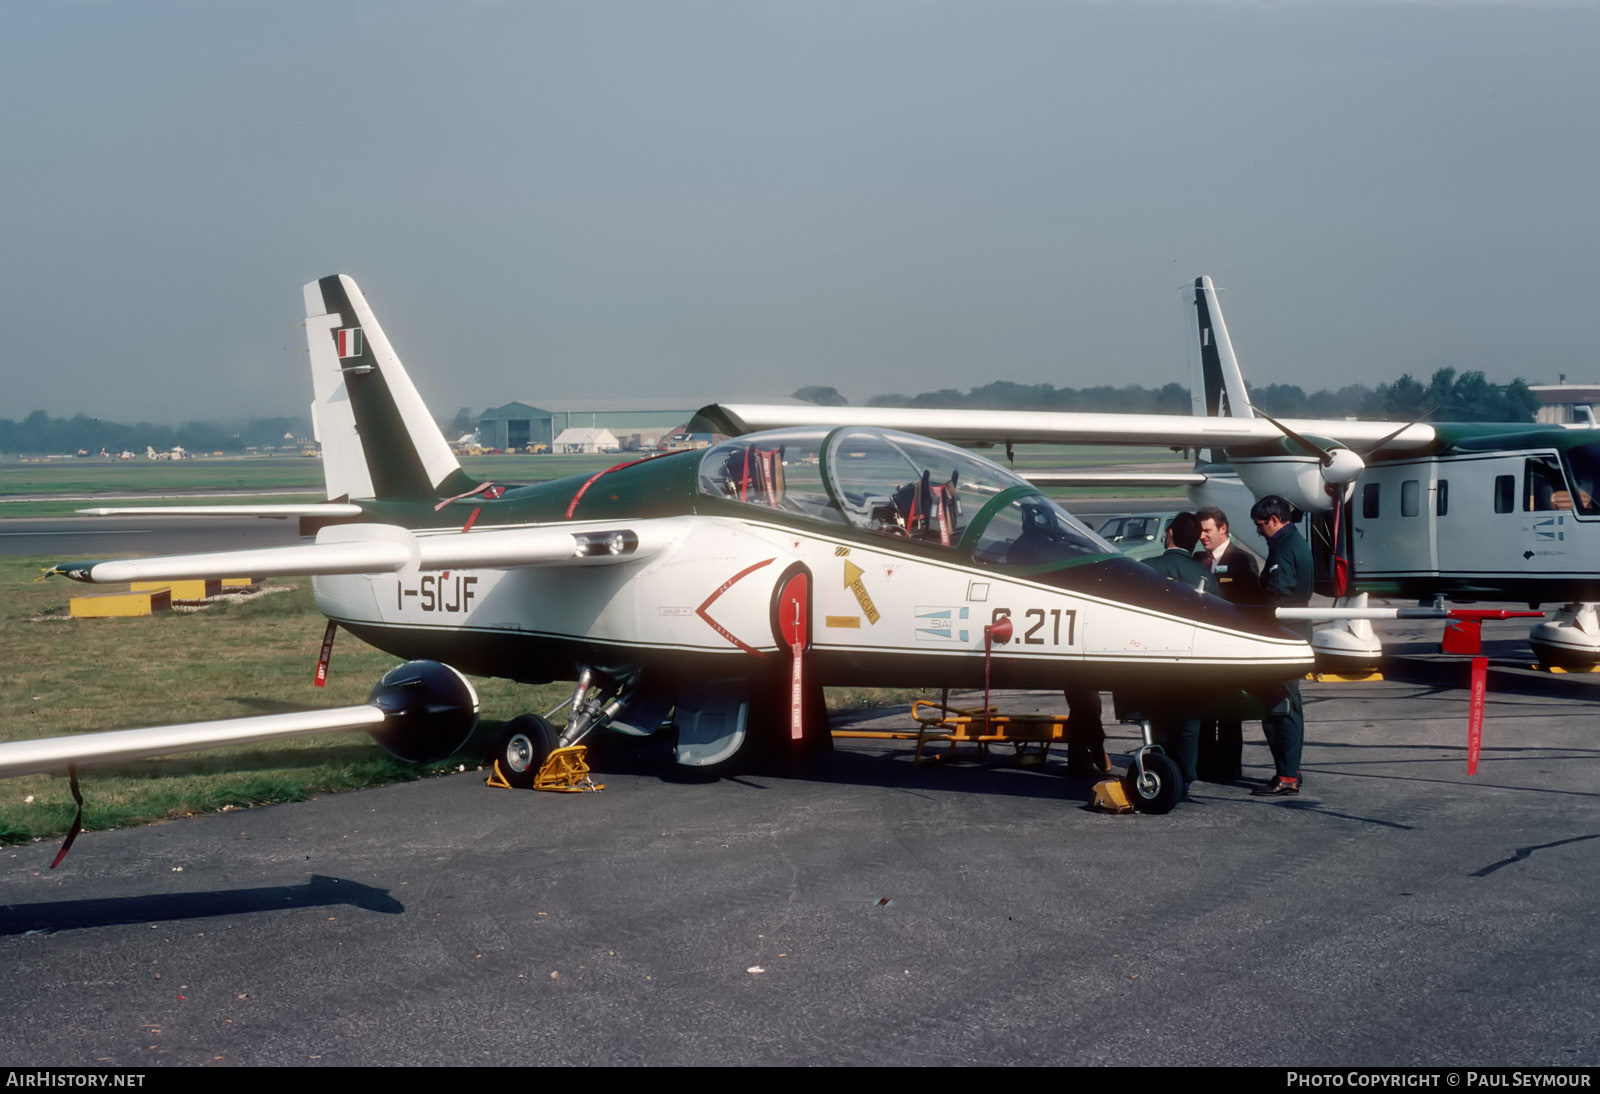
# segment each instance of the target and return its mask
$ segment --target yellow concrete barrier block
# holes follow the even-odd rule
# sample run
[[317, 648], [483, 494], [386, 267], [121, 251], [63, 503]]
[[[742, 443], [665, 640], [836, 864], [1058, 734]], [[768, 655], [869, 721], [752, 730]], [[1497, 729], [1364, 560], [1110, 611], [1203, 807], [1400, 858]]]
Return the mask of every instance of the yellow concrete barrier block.
[[70, 598], [70, 615], [75, 618], [100, 618], [145, 616], [157, 611], [170, 611], [172, 598], [170, 591], [164, 586], [156, 589], [128, 592], [93, 594]]
[[219, 594], [221, 590], [220, 579], [183, 579], [179, 580], [130, 582], [130, 590], [134, 592], [170, 588], [172, 599], [180, 601], [193, 601], [206, 599]]
[[249, 577], [226, 577], [221, 579], [221, 585], [223, 589], [240, 588], [247, 588], [260, 583], [260, 579]]

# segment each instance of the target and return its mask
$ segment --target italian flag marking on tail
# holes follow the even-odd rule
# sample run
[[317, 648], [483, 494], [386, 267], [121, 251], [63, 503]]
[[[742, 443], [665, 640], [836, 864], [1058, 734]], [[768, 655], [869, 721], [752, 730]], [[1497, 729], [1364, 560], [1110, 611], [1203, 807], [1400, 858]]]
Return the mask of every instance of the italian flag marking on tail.
[[362, 351], [362, 333], [359, 327], [335, 330], [337, 354], [339, 358], [349, 358], [361, 356]]

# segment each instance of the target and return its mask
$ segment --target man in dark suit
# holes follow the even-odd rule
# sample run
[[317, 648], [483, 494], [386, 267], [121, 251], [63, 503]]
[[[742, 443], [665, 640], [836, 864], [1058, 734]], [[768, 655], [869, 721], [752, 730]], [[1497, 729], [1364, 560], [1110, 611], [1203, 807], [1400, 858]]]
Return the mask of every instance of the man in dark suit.
[[[1206, 507], [1195, 513], [1200, 522], [1200, 541], [1203, 551], [1196, 558], [1217, 577], [1222, 598], [1237, 604], [1259, 604], [1258, 564], [1255, 557], [1232, 542], [1226, 513], [1215, 507]], [[1196, 772], [1207, 781], [1222, 783], [1238, 781], [1242, 774], [1242, 729], [1240, 720], [1236, 717], [1203, 721], [1200, 730]]]
[[1196, 555], [1204, 566], [1217, 576], [1223, 598], [1235, 604], [1258, 603], [1259, 568], [1257, 558], [1231, 541], [1227, 515], [1217, 507], [1206, 507], [1195, 513], [1200, 522], [1200, 541], [1205, 553]]

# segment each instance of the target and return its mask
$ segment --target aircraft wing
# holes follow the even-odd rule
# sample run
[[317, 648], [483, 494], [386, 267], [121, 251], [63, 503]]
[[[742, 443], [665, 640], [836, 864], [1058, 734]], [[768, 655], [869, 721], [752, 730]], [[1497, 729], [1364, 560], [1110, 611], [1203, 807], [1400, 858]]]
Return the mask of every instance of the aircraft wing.
[[1183, 473], [1084, 472], [1025, 472], [1021, 476], [1034, 485], [1043, 487], [1054, 486], [1166, 486], [1183, 487], [1203, 485], [1208, 480], [1208, 476], [1200, 472]]
[[505, 568], [542, 565], [600, 565], [634, 561], [658, 551], [678, 537], [685, 528], [681, 518], [662, 518], [603, 525], [564, 525], [423, 533], [383, 524], [344, 524], [321, 529], [314, 544], [210, 553], [57, 564], [45, 572], [85, 582], [100, 583], [236, 576], [324, 575], [393, 572], [413, 568], [425, 571], [482, 567]]
[[281, 715], [267, 715], [221, 721], [80, 734], [64, 737], [0, 743], [0, 779], [59, 770], [74, 765], [109, 763], [333, 731], [382, 727], [386, 714], [376, 707], [364, 705]]
[[[698, 411], [690, 429], [735, 435], [783, 427], [860, 425], [896, 429], [955, 443], [1149, 444], [1177, 448], [1229, 448], [1276, 442], [1284, 437], [1279, 428], [1265, 419], [1168, 415], [862, 407], [828, 407], [808, 405], [713, 404]], [[1372, 421], [1320, 420], [1287, 420], [1283, 423], [1302, 435], [1326, 438], [1359, 448], [1389, 438], [1383, 446], [1386, 453], [1421, 449], [1432, 443], [1436, 433], [1430, 424], [1416, 422], [1394, 437], [1395, 423]]]
[[411, 762], [434, 762], [464, 745], [477, 719], [479, 700], [468, 678], [447, 665], [429, 661], [409, 661], [395, 667], [385, 674], [363, 705], [142, 728], [0, 743], [0, 779], [65, 769], [334, 731], [366, 730], [390, 753]]

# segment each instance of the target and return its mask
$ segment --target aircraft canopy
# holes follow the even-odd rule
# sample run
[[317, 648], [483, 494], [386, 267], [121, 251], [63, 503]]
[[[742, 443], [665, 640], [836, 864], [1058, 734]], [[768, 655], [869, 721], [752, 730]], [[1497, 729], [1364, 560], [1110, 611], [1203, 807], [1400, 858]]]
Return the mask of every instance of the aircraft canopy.
[[813, 427], [773, 431], [734, 438], [709, 450], [700, 464], [700, 490], [706, 495], [853, 527], [878, 534], [956, 548], [965, 542], [976, 562], [999, 566], [1033, 566], [1116, 551], [1015, 473], [954, 446], [915, 435], [870, 427], [846, 426], [831, 430]]

